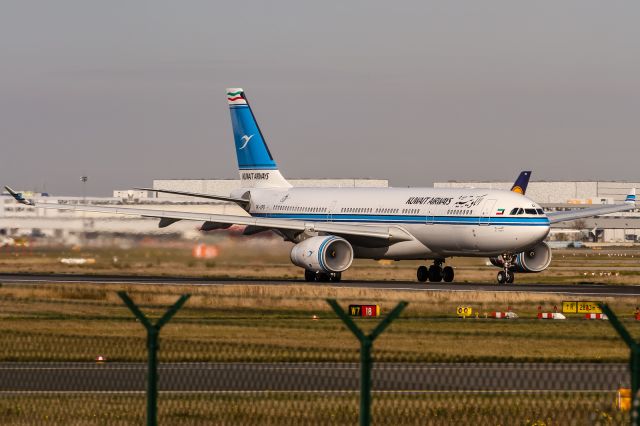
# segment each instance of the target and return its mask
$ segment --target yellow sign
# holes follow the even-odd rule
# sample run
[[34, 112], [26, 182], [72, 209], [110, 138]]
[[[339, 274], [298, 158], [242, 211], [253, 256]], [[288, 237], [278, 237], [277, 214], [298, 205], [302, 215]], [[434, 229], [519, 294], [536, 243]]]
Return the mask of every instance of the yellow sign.
[[458, 306], [456, 311], [459, 318], [460, 317], [467, 317], [472, 315], [472, 307], [468, 306]]
[[577, 302], [569, 301], [571, 302], [563, 301], [562, 304], [562, 312], [565, 313], [577, 313]]
[[602, 313], [602, 311], [598, 306], [600, 302], [590, 301], [562, 301], [562, 313], [578, 313], [580, 314], [585, 313]]
[[599, 302], [578, 302], [578, 313], [602, 313], [602, 311], [599, 306], [598, 307]]

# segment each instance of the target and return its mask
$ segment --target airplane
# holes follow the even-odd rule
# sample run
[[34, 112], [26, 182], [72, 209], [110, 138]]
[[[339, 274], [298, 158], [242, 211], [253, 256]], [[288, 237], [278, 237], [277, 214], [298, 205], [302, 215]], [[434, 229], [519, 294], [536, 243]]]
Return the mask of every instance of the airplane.
[[545, 241], [552, 223], [636, 209], [635, 188], [631, 190], [624, 203], [576, 210], [545, 213], [538, 204], [524, 195], [531, 171], [523, 172], [510, 191], [472, 188], [441, 189], [435, 188], [315, 188], [293, 187], [280, 172], [252, 111], [244, 89], [231, 87], [227, 92], [241, 184], [241, 188], [224, 195], [144, 188], [137, 189], [218, 200], [235, 203], [247, 212], [246, 216], [88, 205], [75, 205], [35, 202], [5, 186], [7, 190], [18, 202], [38, 207], [62, 210], [104, 212], [157, 218], [161, 228], [181, 220], [201, 222], [201, 230], [226, 229], [233, 225], [245, 225], [244, 235], [249, 235], [270, 230], [294, 244], [290, 254], [291, 263], [304, 269], [304, 280], [311, 282], [338, 282], [355, 259], [380, 259], [433, 261], [429, 267], [422, 265], [417, 268], [416, 277], [419, 282], [453, 282], [454, 268], [443, 265], [450, 257], [485, 257], [500, 270], [496, 276], [498, 284], [513, 283], [516, 272], [535, 273], [545, 270], [551, 263], [552, 253]]

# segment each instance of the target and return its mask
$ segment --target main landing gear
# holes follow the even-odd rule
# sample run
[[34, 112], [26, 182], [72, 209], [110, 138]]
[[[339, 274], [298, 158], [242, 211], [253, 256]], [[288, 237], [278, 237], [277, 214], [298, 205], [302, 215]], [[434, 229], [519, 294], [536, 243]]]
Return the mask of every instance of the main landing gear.
[[444, 262], [444, 260], [435, 260], [433, 265], [428, 268], [426, 266], [422, 266], [418, 267], [417, 272], [417, 278], [419, 282], [442, 282], [440, 281], [448, 282], [452, 282], [454, 278], [454, 269], [449, 266], [443, 268], [442, 265]]
[[306, 270], [304, 275], [305, 281], [310, 282], [341, 282], [341, 272], [331, 273], [324, 273]]
[[510, 270], [513, 265], [515, 261], [515, 254], [502, 254], [503, 264], [503, 271], [498, 272], [497, 276], [497, 280], [498, 284], [510, 284], [514, 282], [515, 276], [514, 272]]

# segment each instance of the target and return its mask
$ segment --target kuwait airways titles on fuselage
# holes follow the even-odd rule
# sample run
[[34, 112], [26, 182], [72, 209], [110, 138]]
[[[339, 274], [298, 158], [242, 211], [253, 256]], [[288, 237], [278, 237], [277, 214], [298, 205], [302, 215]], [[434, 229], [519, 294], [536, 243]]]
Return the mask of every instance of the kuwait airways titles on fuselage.
[[413, 205], [419, 204], [424, 205], [424, 204], [435, 205], [449, 205], [454, 198], [436, 197], [410, 197], [406, 202], [406, 204]]

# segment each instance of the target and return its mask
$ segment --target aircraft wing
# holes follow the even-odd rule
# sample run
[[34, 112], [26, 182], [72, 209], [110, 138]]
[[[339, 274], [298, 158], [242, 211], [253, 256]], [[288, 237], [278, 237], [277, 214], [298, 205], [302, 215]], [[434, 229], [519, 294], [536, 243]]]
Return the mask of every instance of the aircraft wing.
[[546, 214], [549, 219], [550, 223], [554, 223], [573, 220], [590, 217], [613, 213], [633, 210], [637, 208], [635, 201], [636, 201], [635, 187], [627, 196], [624, 204], [605, 205], [589, 208], [577, 209], [568, 211], [550, 212]]
[[231, 202], [233, 202], [239, 205], [243, 208], [247, 207], [249, 203], [249, 200], [241, 198], [237, 198], [219, 195], [189, 192], [172, 190], [168, 190], [148, 188], [133, 188], [139, 190], [171, 194], [203, 198]]
[[163, 210], [132, 208], [116, 206], [85, 205], [75, 204], [39, 203], [26, 199], [20, 194], [7, 187], [4, 188], [20, 203], [40, 208], [74, 211], [86, 211], [147, 217], [160, 219], [160, 227], [181, 220], [186, 220], [215, 223], [217, 224], [244, 225], [268, 229], [317, 232], [348, 236], [365, 237], [385, 240], [391, 242], [409, 241], [415, 239], [408, 232], [397, 226], [347, 224], [327, 222], [307, 222], [300, 220], [231, 215], [212, 214]]

